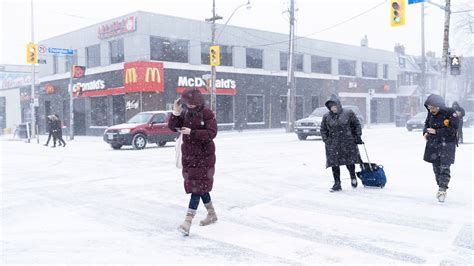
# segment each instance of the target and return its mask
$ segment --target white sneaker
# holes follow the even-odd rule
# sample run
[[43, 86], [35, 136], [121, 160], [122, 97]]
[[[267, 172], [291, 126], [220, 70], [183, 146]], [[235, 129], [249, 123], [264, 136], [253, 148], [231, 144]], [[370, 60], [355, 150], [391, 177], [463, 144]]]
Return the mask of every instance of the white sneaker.
[[447, 194], [446, 191], [438, 191], [437, 196], [436, 196], [439, 202], [444, 202]]

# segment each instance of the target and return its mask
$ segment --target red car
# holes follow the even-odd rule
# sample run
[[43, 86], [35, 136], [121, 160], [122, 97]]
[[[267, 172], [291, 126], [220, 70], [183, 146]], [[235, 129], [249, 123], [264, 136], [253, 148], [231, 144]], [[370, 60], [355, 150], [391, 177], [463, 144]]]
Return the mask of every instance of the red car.
[[148, 143], [156, 143], [161, 147], [165, 146], [167, 142], [174, 142], [179, 135], [179, 133], [171, 131], [168, 127], [168, 120], [172, 112], [168, 111], [152, 111], [150, 112], [142, 112], [134, 116], [126, 123], [113, 126], [106, 129], [103, 137], [104, 141], [110, 144], [113, 149], [119, 149], [125, 145], [131, 145], [135, 149], [140, 150], [145, 148]]

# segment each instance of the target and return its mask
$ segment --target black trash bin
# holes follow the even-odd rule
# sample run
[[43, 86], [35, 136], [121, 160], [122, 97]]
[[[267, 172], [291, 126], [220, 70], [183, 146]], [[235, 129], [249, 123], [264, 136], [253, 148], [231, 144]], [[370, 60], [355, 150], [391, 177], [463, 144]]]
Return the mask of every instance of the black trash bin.
[[29, 123], [22, 123], [17, 126], [17, 136], [22, 139], [27, 139], [28, 137], [27, 128], [31, 137], [31, 124]]
[[396, 127], [405, 127], [407, 122], [408, 121], [410, 116], [405, 114], [400, 114], [402, 115], [396, 115]]

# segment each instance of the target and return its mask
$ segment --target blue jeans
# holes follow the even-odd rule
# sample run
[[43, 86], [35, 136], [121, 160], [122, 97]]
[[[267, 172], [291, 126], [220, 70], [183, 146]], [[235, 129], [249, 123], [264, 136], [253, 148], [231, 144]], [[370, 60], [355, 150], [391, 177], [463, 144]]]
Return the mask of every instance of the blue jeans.
[[204, 202], [202, 203], [207, 204], [211, 202], [211, 198], [209, 193], [203, 194], [196, 194], [192, 193], [191, 196], [189, 205], [189, 209], [196, 210], [197, 210], [200, 202], [200, 198]]

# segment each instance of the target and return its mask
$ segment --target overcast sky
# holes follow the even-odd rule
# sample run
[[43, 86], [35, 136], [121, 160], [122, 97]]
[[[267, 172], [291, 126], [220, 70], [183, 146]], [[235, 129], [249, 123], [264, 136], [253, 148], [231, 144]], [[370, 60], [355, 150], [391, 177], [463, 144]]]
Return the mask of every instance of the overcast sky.
[[[359, 45], [361, 39], [364, 35], [368, 36], [370, 47], [392, 51], [395, 43], [404, 44], [408, 54], [420, 55], [420, 21], [421, 15], [420, 4], [407, 6], [406, 26], [391, 29], [389, 19], [389, 1], [379, 0], [297, 0], [297, 35], [301, 36], [313, 33], [312, 38], [350, 44]], [[200, 20], [211, 16], [212, 0], [34, 0], [35, 42], [94, 24], [138, 10]], [[31, 38], [30, 0], [0, 0], [1, 19], [0, 64], [25, 64], [25, 46]], [[239, 26], [283, 33], [288, 34], [288, 23], [287, 12], [289, 0], [251, 0], [252, 9], [248, 10], [244, 8], [238, 10], [229, 24]], [[443, 33], [444, 13], [441, 9], [426, 4], [426, 50], [435, 51], [437, 55], [441, 55]], [[473, 55], [473, 34], [453, 32], [451, 46], [457, 54]], [[248, 0], [216, 0], [217, 13], [227, 19], [236, 7]], [[453, 0], [453, 10], [466, 9], [467, 4], [474, 8], [473, 0]], [[339, 26], [320, 32], [322, 30], [344, 21], [372, 8], [374, 9], [363, 15]], [[453, 13], [453, 21], [459, 20], [461, 15]], [[437, 0], [438, 4], [445, 2]]]

